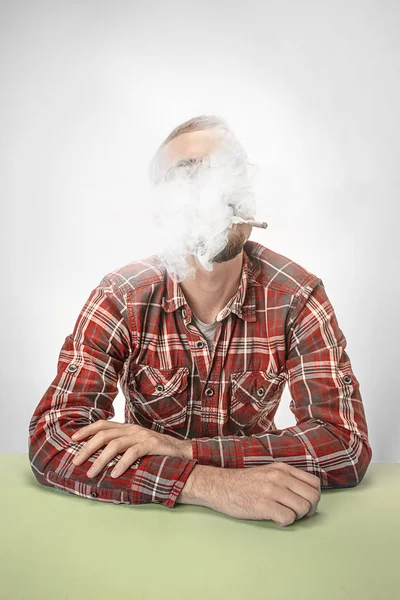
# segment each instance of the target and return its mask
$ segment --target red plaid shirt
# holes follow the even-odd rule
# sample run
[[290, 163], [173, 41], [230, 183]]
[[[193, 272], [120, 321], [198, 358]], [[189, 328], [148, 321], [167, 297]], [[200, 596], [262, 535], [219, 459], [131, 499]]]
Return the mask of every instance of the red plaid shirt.
[[[251, 467], [282, 461], [320, 477], [321, 488], [354, 487], [363, 479], [372, 456], [360, 387], [345, 349], [346, 342], [321, 279], [287, 258], [249, 239], [244, 247], [241, 282], [236, 293], [217, 316], [218, 323], [211, 352], [204, 338], [192, 321], [192, 313], [181, 288], [159, 265], [156, 255], [130, 263], [108, 274], [90, 294], [79, 315], [72, 333], [67, 336], [59, 354], [57, 374], [34, 411], [29, 428], [29, 459], [34, 475], [40, 483], [75, 494], [108, 502], [132, 504], [154, 502], [173, 507], [193, 467], [198, 464], [229, 468]], [[92, 479], [86, 477], [87, 463], [76, 466], [71, 462], [83, 443], [70, 440], [75, 431], [100, 419], [114, 418], [113, 402], [118, 392], [118, 381], [126, 399], [125, 421], [192, 441], [193, 459], [153, 455], [142, 456], [116, 480], [109, 475], [122, 454], [110, 461], [105, 469]], [[286, 381], [291, 395], [290, 407], [297, 425], [277, 430], [274, 419]], [[89, 460], [90, 464], [102, 453], [100, 448]]]

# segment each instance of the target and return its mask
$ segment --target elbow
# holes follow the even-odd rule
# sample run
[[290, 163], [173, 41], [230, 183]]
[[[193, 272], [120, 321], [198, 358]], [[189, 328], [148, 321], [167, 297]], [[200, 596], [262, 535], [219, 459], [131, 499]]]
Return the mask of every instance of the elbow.
[[40, 463], [40, 461], [36, 460], [33, 461], [29, 455], [29, 457], [30, 467], [32, 472], [35, 477], [37, 482], [41, 485], [48, 487], [54, 487], [52, 483], [49, 480], [47, 476], [45, 471], [41, 468]]
[[50, 463], [56, 453], [56, 449], [54, 445], [50, 444], [48, 440], [44, 442], [42, 434], [39, 436], [35, 430], [29, 435], [28, 442], [28, 457], [31, 470], [36, 479], [39, 484], [49, 487], [53, 487], [52, 483], [48, 480], [47, 471], [50, 467]]
[[32, 445], [29, 443], [28, 451], [28, 455], [30, 467], [32, 472], [36, 479], [39, 484], [47, 486], [50, 484], [46, 478], [43, 467], [43, 461], [39, 453], [33, 449]]
[[340, 468], [325, 472], [328, 485], [322, 486], [326, 489], [351, 488], [359, 485], [363, 480], [368, 470], [372, 457], [372, 450], [368, 442], [360, 439], [359, 443], [346, 449], [345, 459], [340, 461]]
[[[361, 449], [357, 456], [357, 460], [355, 464], [355, 470], [356, 476], [353, 485], [350, 487], [354, 487], [360, 484], [363, 480], [367, 472], [372, 459], [372, 449], [368, 442], [364, 441], [360, 441]], [[349, 455], [351, 458], [351, 449], [349, 449]]]

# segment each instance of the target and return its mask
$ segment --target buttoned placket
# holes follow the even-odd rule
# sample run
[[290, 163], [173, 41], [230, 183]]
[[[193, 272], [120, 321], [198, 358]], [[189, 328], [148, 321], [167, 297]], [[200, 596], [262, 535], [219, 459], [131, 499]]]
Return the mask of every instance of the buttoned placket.
[[[214, 361], [215, 353], [222, 327], [221, 321], [218, 321], [214, 336], [211, 355], [207, 342], [200, 331], [189, 322], [190, 317], [188, 309], [182, 307], [182, 318], [187, 331], [192, 356], [197, 368], [201, 381], [208, 381], [210, 378], [216, 381], [220, 381], [220, 374], [218, 373], [212, 375], [214, 367]], [[218, 389], [214, 389], [213, 385], [206, 383], [202, 388], [201, 408], [203, 413], [211, 413], [210, 408], [214, 408], [218, 398]], [[202, 423], [202, 436], [211, 435], [210, 428], [210, 422]], [[201, 352], [196, 351], [200, 348]]]
[[[199, 435], [212, 437], [220, 434], [216, 410], [220, 401], [219, 384], [207, 384], [209, 380], [220, 382], [223, 365], [222, 358], [217, 355], [216, 350], [218, 346], [223, 327], [223, 320], [232, 318], [231, 313], [233, 312], [240, 317], [244, 316], [247, 321], [256, 321], [255, 308], [255, 291], [251, 284], [260, 270], [256, 268], [254, 274], [251, 268], [251, 263], [245, 253], [242, 271], [242, 279], [236, 294], [220, 312], [217, 317], [218, 323], [214, 333], [213, 343], [210, 351], [207, 341], [202, 334], [191, 321], [192, 312], [178, 283], [167, 276], [166, 283], [166, 295], [162, 300], [162, 307], [169, 312], [179, 309], [178, 311], [182, 317], [182, 322], [186, 330], [189, 347], [201, 384], [201, 396], [200, 400], [202, 431]], [[247, 299], [243, 314], [242, 309], [245, 298]]]

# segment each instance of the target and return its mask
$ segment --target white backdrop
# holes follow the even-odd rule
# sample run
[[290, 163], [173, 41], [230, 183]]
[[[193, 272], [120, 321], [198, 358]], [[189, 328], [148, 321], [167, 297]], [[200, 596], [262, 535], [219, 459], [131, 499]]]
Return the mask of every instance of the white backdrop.
[[[224, 116], [260, 170], [257, 217], [268, 222], [268, 230], [253, 229], [251, 238], [297, 262], [322, 279], [348, 343], [346, 349], [360, 384], [375, 462], [400, 460], [399, 329], [396, 302], [399, 297], [399, 75], [399, 3], [392, 1], [296, 1], [196, 2], [96, 1], [78, 3], [25, 1], [2, 2], [0, 18], [1, 102], [1, 164], [2, 324], [0, 452], [27, 453], [28, 423], [37, 404], [55, 376], [59, 351], [89, 294], [105, 274], [126, 263], [156, 252], [143, 201], [147, 164], [159, 144], [177, 124], [201, 113]], [[275, 421], [280, 429], [294, 424], [286, 388]], [[116, 421], [124, 422], [122, 393], [115, 399]]]

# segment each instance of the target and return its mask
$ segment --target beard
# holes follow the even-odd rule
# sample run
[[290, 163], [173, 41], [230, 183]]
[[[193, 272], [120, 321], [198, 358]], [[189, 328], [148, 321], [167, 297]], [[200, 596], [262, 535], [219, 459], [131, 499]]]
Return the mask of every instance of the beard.
[[227, 244], [224, 249], [217, 254], [212, 260], [213, 263], [222, 263], [231, 260], [237, 256], [242, 250], [247, 240], [246, 236], [242, 231], [238, 230], [232, 230]]

